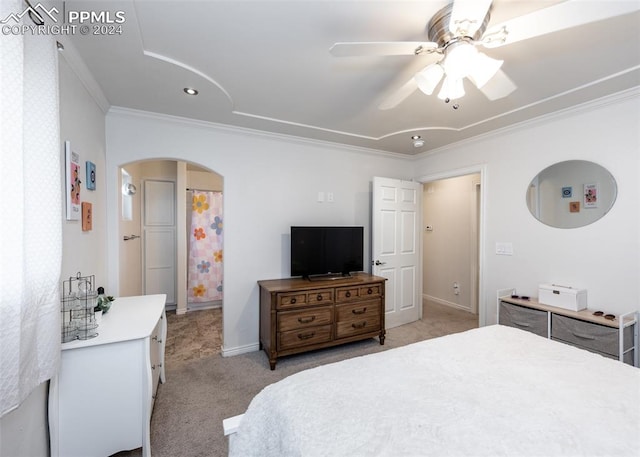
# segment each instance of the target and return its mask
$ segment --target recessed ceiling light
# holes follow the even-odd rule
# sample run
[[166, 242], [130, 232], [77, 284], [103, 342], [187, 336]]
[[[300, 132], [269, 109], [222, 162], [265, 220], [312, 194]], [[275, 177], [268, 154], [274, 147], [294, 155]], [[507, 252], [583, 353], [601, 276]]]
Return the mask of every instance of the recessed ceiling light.
[[424, 146], [425, 142], [421, 137], [420, 135], [413, 135], [411, 138], [413, 142], [413, 146], [416, 148], [420, 148], [420, 147]]
[[413, 140], [416, 140], [421, 139], [421, 136], [419, 135], [414, 135], [410, 138]]
[[197, 96], [198, 92], [197, 90], [193, 88], [188, 88], [188, 87], [183, 89], [186, 94], [195, 96], [196, 94]]
[[57, 41], [56, 42], [56, 47], [58, 51], [64, 51], [64, 45], [61, 43]]

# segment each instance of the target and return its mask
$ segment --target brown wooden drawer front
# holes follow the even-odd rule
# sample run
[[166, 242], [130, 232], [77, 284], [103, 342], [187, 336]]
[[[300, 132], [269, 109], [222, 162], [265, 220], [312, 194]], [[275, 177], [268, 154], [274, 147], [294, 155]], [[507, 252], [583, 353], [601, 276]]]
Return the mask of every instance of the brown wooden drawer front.
[[279, 293], [277, 296], [277, 309], [288, 309], [312, 305], [333, 303], [334, 288], [322, 289], [291, 293]]
[[290, 308], [303, 306], [307, 306], [307, 296], [306, 292], [297, 292], [295, 293], [283, 293], [277, 295], [277, 308]]
[[382, 286], [379, 284], [370, 284], [372, 285], [360, 286], [356, 286], [336, 288], [336, 303], [345, 302], [370, 298], [380, 297], [382, 294]]
[[327, 325], [312, 327], [284, 332], [279, 333], [279, 345], [278, 350], [283, 350], [320, 343], [328, 342], [332, 340], [332, 324]]
[[282, 332], [316, 326], [330, 324], [333, 322], [333, 310], [331, 306], [311, 308], [301, 311], [289, 311], [278, 313], [277, 331]]
[[330, 289], [325, 289], [314, 291], [308, 291], [308, 304], [328, 304], [333, 302], [334, 289], [332, 288]]
[[379, 330], [381, 325], [380, 314], [380, 309], [381, 305], [380, 300], [372, 301], [336, 306], [336, 338], [342, 338], [363, 333], [373, 332]]

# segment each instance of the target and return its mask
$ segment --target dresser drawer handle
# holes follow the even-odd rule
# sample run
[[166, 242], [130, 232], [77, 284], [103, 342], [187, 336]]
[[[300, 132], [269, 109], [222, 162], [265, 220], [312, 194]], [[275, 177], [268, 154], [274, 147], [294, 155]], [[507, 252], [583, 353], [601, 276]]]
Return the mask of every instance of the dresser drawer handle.
[[323, 297], [322, 294], [318, 294], [317, 297], [317, 301], [322, 301]]
[[311, 332], [309, 333], [303, 334], [299, 334], [297, 335], [300, 340], [306, 340], [311, 338], [315, 336], [315, 332]]
[[371, 288], [369, 288], [367, 292], [367, 294], [371, 295], [373, 293], [373, 289]]
[[364, 309], [359, 310], [353, 309], [352, 312], [353, 314], [358, 315], [366, 313], [367, 307], [362, 308]]
[[291, 304], [295, 304], [297, 300], [295, 299], [297, 298], [292, 298], [290, 301]]
[[587, 340], [593, 340], [597, 339], [593, 336], [572, 332], [573, 335], [579, 338]]
[[360, 323], [353, 323], [352, 326], [355, 329], [360, 329], [365, 327], [367, 323], [368, 322], [364, 321]]
[[351, 297], [351, 292], [349, 291], [347, 291], [345, 295], [347, 298]]
[[524, 327], [527, 328], [531, 326], [529, 323], [519, 322], [514, 321], [514, 324], [520, 327]]
[[315, 314], [314, 316], [313, 316], [306, 318], [299, 317], [298, 320], [299, 323], [305, 324], [313, 322], [316, 318]]

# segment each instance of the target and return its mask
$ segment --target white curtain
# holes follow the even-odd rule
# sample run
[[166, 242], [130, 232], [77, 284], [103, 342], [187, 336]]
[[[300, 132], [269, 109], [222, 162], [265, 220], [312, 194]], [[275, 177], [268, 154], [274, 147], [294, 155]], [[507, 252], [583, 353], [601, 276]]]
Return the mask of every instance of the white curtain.
[[[36, 386], [54, 376], [59, 365], [60, 351], [60, 275], [62, 251], [61, 154], [59, 131], [57, 56], [55, 37], [47, 35], [4, 35], [0, 36], [0, 416], [18, 407]], [[20, 13], [26, 7], [20, 0], [0, 0], [0, 18], [6, 18], [12, 13]], [[23, 21], [30, 21], [26, 15]]]

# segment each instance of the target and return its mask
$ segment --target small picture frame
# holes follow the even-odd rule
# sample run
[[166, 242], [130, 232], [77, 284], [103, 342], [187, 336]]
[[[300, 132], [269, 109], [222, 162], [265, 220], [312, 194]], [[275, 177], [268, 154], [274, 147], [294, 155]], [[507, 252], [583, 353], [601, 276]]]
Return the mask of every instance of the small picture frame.
[[72, 150], [70, 141], [65, 141], [65, 151], [66, 191], [66, 220], [80, 220], [81, 215], [80, 194], [81, 187], [80, 172], [80, 155]]
[[562, 187], [562, 198], [570, 198], [573, 196], [572, 193], [572, 187], [570, 186], [564, 186], [566, 187]]
[[86, 188], [89, 190], [96, 190], [96, 167], [94, 163], [90, 161], [86, 161]]
[[92, 231], [92, 204], [88, 202], [82, 202], [81, 206], [82, 208], [82, 231]]
[[584, 184], [584, 208], [596, 208], [598, 205], [598, 185], [594, 183], [592, 184]]
[[571, 213], [576, 213], [580, 212], [580, 202], [578, 201], [573, 201], [569, 203], [569, 209]]

